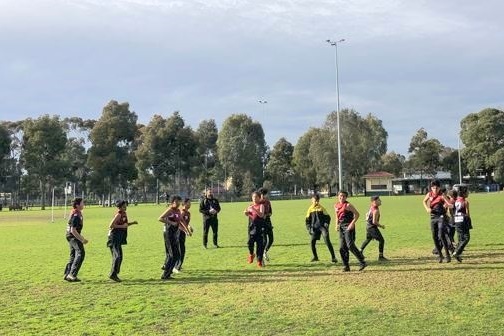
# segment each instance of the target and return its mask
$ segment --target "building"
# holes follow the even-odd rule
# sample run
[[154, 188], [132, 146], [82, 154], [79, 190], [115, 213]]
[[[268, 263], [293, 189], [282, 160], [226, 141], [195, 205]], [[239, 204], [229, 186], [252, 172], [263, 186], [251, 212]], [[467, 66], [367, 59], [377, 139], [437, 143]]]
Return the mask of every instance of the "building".
[[393, 174], [386, 172], [380, 171], [382, 172], [377, 172], [369, 173], [363, 176], [365, 180], [365, 195], [369, 196], [382, 195], [393, 195], [393, 184], [392, 182], [395, 177]]
[[442, 187], [450, 188], [453, 183], [452, 177], [450, 172], [438, 171], [434, 176], [430, 175], [414, 174], [404, 174], [403, 177], [398, 178], [394, 178], [392, 181], [393, 193], [397, 195], [412, 194], [423, 194], [427, 193], [429, 189], [429, 185], [430, 181], [435, 180], [439, 180]]

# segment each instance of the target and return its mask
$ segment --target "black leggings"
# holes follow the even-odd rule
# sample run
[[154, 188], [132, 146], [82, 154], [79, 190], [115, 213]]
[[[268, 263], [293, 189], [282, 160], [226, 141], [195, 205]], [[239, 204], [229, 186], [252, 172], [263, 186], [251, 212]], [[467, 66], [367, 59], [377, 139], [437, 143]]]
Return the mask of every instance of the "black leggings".
[[261, 230], [256, 230], [255, 233], [251, 234], [249, 232], [248, 247], [250, 256], [254, 254], [254, 244], [256, 244], [256, 252], [257, 260], [262, 263], [264, 250], [263, 236], [261, 232], [257, 232]]
[[[326, 227], [322, 227], [319, 229], [325, 243], [331, 255], [331, 258], [334, 259], [336, 258], [333, 246], [330, 240], [329, 233], [328, 229]], [[318, 259], [318, 256], [316, 248], [316, 243], [319, 237], [320, 237], [318, 233], [316, 231], [315, 233], [311, 235], [311, 247], [313, 255], [313, 257]]]
[[186, 239], [186, 235], [184, 232], [180, 231], [178, 232], [179, 252], [180, 256], [178, 260], [176, 262], [174, 268], [178, 270], [181, 270], [183, 262], [184, 262], [186, 249], [185, 245]]
[[65, 268], [65, 276], [70, 274], [75, 277], [76, 277], [80, 269], [85, 258], [85, 251], [84, 246], [82, 242], [75, 238], [67, 239], [69, 244], [70, 250], [70, 257], [68, 262]]
[[172, 273], [174, 267], [176, 263], [180, 258], [180, 252], [178, 239], [176, 229], [169, 228], [164, 232], [165, 250], [167, 254], [167, 257], [165, 261], [163, 277], [169, 277]]
[[358, 259], [361, 264], [364, 263], [364, 257], [355, 244], [355, 229], [347, 232], [347, 226], [340, 226], [339, 230], [340, 242], [340, 254], [344, 265], [347, 266], [349, 265], [349, 251]]
[[119, 243], [114, 243], [110, 246], [110, 250], [112, 255], [112, 264], [111, 269], [110, 276], [116, 276], [120, 273], [121, 263], [122, 265], [123, 256], [122, 245]]
[[379, 254], [383, 256], [385, 241], [378, 227], [374, 226], [373, 227], [367, 228], [367, 232], [366, 239], [362, 244], [361, 249], [362, 252], [370, 242], [374, 239], [378, 241], [379, 243]]
[[263, 240], [264, 246], [264, 251], [269, 251], [272, 245], [274, 240], [273, 227], [270, 219], [268, 217], [265, 224]]

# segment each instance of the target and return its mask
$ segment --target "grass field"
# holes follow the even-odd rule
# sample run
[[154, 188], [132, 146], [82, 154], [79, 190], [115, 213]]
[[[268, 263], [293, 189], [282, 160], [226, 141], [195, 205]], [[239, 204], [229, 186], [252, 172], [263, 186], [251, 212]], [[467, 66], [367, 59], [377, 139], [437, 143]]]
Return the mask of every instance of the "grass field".
[[[245, 203], [222, 203], [219, 242], [222, 248], [204, 250], [201, 243], [201, 220], [195, 203], [192, 210], [195, 235], [187, 239], [187, 254], [183, 273], [175, 275], [176, 279], [165, 282], [159, 281], [164, 254], [161, 224], [156, 220], [164, 206], [142, 205], [128, 208], [129, 219], [139, 221], [140, 225], [131, 227], [121, 272], [122, 283], [113, 283], [107, 278], [110, 266], [110, 253], [105, 244], [108, 224], [115, 210], [109, 208], [86, 208], [83, 235], [91, 241], [86, 247], [86, 259], [80, 272], [81, 283], [67, 283], [61, 278], [68, 255], [68, 246], [64, 236], [65, 224], [61, 208], [56, 213], [57, 222], [51, 223], [51, 211], [0, 212], [0, 335], [145, 335], [160, 334], [183, 335], [494, 335], [504, 334], [504, 259], [503, 214], [504, 193], [470, 195], [474, 230], [462, 263], [438, 264], [431, 252], [433, 245], [430, 238], [429, 219], [421, 204], [422, 196], [382, 197], [382, 223], [388, 226], [383, 232], [386, 241], [385, 254], [392, 261], [384, 265], [377, 262], [377, 242], [371, 242], [365, 253], [370, 266], [362, 272], [357, 272], [357, 261], [351, 256], [352, 273], [343, 273], [341, 263], [331, 265], [329, 253], [321, 240], [318, 245], [320, 262], [312, 263], [308, 235], [304, 226], [304, 216], [310, 200], [273, 201], [275, 242], [271, 252], [271, 261], [263, 270], [247, 263]], [[368, 198], [349, 198], [363, 216], [368, 207]], [[365, 223], [360, 219], [357, 230], [357, 245], [365, 238]], [[331, 231], [331, 238], [336, 250], [338, 245], [336, 232]], [[331, 210], [333, 198], [321, 200]]]

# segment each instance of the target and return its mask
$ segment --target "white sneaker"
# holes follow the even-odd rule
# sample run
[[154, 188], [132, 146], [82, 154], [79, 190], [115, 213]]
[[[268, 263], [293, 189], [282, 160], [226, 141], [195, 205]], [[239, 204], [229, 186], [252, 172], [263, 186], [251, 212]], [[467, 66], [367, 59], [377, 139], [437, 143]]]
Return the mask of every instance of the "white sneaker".
[[263, 259], [267, 261], [271, 260], [270, 259], [267, 250], [265, 253], [264, 251]]
[[180, 273], [180, 270], [176, 268], [174, 268], [172, 272], [175, 273]]

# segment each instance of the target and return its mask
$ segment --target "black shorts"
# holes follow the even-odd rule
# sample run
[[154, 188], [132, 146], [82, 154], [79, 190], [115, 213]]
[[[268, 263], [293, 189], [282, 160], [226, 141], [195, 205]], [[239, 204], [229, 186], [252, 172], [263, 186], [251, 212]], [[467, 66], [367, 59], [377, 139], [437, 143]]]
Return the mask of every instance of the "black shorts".
[[378, 227], [374, 226], [372, 227], [368, 227], [367, 229], [366, 238], [368, 239], [383, 240], [383, 237]]

